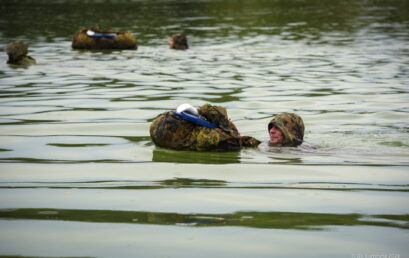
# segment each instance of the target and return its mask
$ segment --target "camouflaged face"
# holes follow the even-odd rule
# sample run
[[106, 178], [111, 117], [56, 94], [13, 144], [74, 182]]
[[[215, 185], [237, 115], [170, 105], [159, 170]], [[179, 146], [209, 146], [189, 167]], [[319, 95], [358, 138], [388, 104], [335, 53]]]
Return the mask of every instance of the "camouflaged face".
[[[136, 38], [129, 32], [124, 32], [113, 30], [101, 30], [97, 27], [91, 27], [87, 28], [83, 28], [75, 32], [72, 39], [72, 48], [77, 49], [137, 49], [137, 45]], [[99, 33], [114, 33], [117, 35], [113, 38], [99, 38], [89, 37], [87, 34], [88, 29], [89, 30]]]
[[177, 33], [179, 34], [175, 34], [172, 36], [173, 42], [173, 49], [188, 49], [189, 47], [187, 41], [187, 39], [184, 33]]
[[301, 117], [296, 114], [292, 113], [282, 113], [275, 116], [271, 121], [268, 126], [268, 132], [273, 125], [280, 129], [284, 136], [284, 141], [283, 146], [297, 146], [301, 144], [303, 140], [304, 132], [305, 127]]
[[237, 129], [233, 123], [228, 120], [226, 111], [223, 107], [206, 104], [198, 110], [200, 115], [204, 117], [210, 122], [219, 126], [219, 128], [213, 129], [195, 124], [191, 122], [181, 119], [175, 115], [173, 111], [163, 113], [156, 118], [150, 125], [150, 134], [153, 141], [157, 146], [179, 150], [209, 151], [213, 150], [218, 151], [234, 151], [238, 150], [242, 147], [256, 147], [261, 142], [251, 137], [241, 137]]

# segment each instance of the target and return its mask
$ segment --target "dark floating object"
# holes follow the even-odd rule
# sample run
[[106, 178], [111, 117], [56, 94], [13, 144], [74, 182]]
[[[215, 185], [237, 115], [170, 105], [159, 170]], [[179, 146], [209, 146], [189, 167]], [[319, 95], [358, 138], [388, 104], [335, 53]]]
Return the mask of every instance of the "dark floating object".
[[88, 28], [82, 28], [75, 32], [72, 41], [72, 48], [75, 49], [137, 49], [136, 38], [129, 32], [125, 32], [110, 30], [105, 31], [101, 30], [97, 27], [92, 27]]
[[26, 42], [16, 41], [9, 44], [8, 44], [6, 52], [9, 58], [7, 62], [8, 64], [21, 65], [29, 65], [34, 64], [36, 63], [35, 59], [29, 56], [27, 56], [28, 52], [28, 45]]

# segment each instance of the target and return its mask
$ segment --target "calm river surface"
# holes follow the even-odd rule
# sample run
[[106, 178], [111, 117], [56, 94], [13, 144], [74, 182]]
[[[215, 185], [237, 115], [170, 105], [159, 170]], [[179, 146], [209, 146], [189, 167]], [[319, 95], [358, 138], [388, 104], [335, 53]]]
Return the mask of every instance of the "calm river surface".
[[[357, 0], [353, 1], [311, 0], [265, 0], [105, 1], [56, 1], [1, 0], [0, 5], [0, 182], [0, 256], [49, 257], [380, 257], [409, 257], [409, 2], [405, 0]], [[173, 151], [155, 147], [149, 136], [149, 123], [160, 113], [174, 109], [183, 102], [198, 106], [207, 103], [225, 106], [231, 119], [243, 133], [264, 141], [260, 148], [227, 153]], [[78, 28], [91, 25], [132, 32], [137, 38], [139, 49], [122, 51], [79, 51], [71, 49], [71, 37]], [[295, 112], [302, 116], [306, 125], [305, 140], [318, 149], [268, 147], [267, 123], [278, 112]], [[7, 65], [6, 45], [15, 40], [24, 40], [30, 44], [29, 53], [38, 63], [29, 68]], [[171, 35], [185, 31], [191, 48], [186, 51], [169, 50], [167, 43]]]

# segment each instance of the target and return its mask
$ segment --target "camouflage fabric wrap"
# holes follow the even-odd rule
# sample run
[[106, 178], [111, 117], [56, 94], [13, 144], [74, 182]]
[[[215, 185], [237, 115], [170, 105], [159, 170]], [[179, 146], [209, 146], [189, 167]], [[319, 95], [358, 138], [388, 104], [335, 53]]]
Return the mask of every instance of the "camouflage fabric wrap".
[[[136, 38], [129, 32], [123, 32], [112, 30], [107, 30], [105, 31], [101, 30], [97, 27], [92, 27], [88, 28], [83, 28], [75, 32], [72, 39], [72, 48], [75, 49], [137, 49], [137, 45]], [[117, 35], [113, 38], [96, 38], [88, 36], [87, 33], [88, 29], [97, 33], [111, 34], [113, 33]]]
[[173, 111], [162, 113], [150, 124], [150, 134], [153, 141], [157, 146], [179, 150], [210, 151], [235, 151], [239, 150], [243, 147], [257, 147], [260, 143], [257, 139], [247, 136], [241, 137], [236, 127], [232, 122], [228, 120], [227, 113], [223, 107], [206, 104], [198, 110], [200, 115], [204, 117], [210, 122], [219, 126], [219, 128], [214, 129], [198, 125], [188, 121], [180, 119]]
[[27, 56], [28, 52], [28, 44], [24, 42], [18, 41], [16, 41], [9, 44], [8, 43], [7, 49], [7, 53], [9, 57], [8, 62], [6, 62], [10, 64], [21, 65], [27, 65], [34, 64], [36, 63], [35, 59], [29, 56]]
[[275, 116], [268, 125], [268, 132], [273, 125], [280, 129], [284, 136], [284, 142], [281, 146], [290, 146], [294, 147], [299, 145], [303, 142], [304, 130], [305, 129], [303, 121], [299, 115], [292, 113], [282, 113]]

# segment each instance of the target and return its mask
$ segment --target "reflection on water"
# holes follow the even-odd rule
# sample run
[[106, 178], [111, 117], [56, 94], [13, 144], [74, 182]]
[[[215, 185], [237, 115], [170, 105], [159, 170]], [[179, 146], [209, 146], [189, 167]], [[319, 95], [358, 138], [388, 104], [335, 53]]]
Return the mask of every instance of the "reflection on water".
[[148, 212], [124, 211], [100, 210], [72, 210], [50, 209], [4, 209], [0, 211], [0, 218], [5, 219], [29, 219], [52, 220], [62, 220], [88, 222], [153, 224], [164, 225], [197, 226], [233, 226], [250, 227], [270, 229], [295, 229], [314, 230], [325, 229], [322, 227], [340, 225], [349, 226], [374, 226], [393, 227], [405, 229], [409, 229], [409, 215], [386, 215], [366, 216], [359, 214], [331, 214], [309, 213], [273, 212], [237, 212], [233, 214], [186, 214], [170, 213]]
[[179, 151], [169, 150], [157, 147], [153, 151], [152, 162], [167, 162], [190, 163], [194, 163], [217, 164], [240, 163], [240, 152], [201, 152], [183, 151]]
[[[407, 243], [408, 221], [409, 101], [409, 8], [407, 0], [308, 0], [235, 1], [231, 0], [158, 0], [67, 1], [1, 0], [0, 5], [0, 106], [0, 222], [0, 255], [118, 257], [268, 257], [272, 254], [285, 257], [349, 257], [353, 254], [399, 253], [401, 258], [409, 253]], [[226, 107], [230, 118], [243, 134], [254, 136], [263, 142], [260, 148], [227, 153], [174, 151], [155, 147], [149, 136], [149, 125], [157, 115], [187, 102], [198, 107], [208, 102]], [[133, 33], [137, 37], [138, 50], [110, 51], [78, 51], [71, 48], [71, 36], [80, 27], [94, 25]], [[305, 140], [318, 148], [272, 148], [268, 146], [267, 124], [276, 113], [294, 112], [302, 116], [306, 126]], [[29, 42], [29, 54], [37, 60], [37, 64], [26, 68], [7, 65], [6, 45], [16, 39]], [[171, 51], [167, 45], [170, 35], [185, 31], [191, 48], [186, 51]]]

